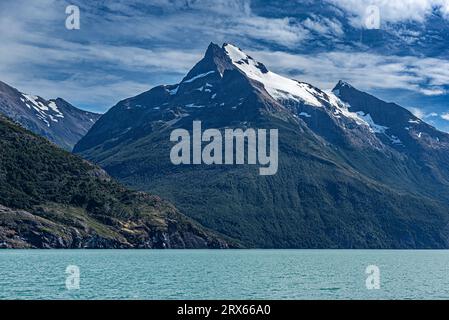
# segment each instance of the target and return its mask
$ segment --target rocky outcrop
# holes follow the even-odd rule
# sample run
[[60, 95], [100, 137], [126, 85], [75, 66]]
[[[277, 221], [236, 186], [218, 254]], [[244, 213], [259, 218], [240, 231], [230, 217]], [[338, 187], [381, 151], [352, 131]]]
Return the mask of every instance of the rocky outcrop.
[[115, 225], [102, 225], [103, 231], [88, 225], [86, 221], [76, 219], [63, 225], [24, 210], [17, 210], [0, 205], [0, 248], [79, 248], [108, 248], [123, 249], [127, 248], [154, 249], [214, 248], [225, 249], [236, 245], [227, 242], [189, 223], [181, 225], [178, 221], [170, 218], [167, 222], [167, 228], [158, 227], [142, 221], [135, 222], [131, 221], [123, 222], [116, 221]]

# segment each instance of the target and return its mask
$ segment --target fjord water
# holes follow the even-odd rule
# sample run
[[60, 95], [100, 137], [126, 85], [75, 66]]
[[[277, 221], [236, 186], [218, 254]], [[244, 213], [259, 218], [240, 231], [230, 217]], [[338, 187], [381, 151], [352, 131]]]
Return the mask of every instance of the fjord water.
[[[407, 251], [385, 250], [1, 250], [0, 255], [0, 299], [449, 299], [449, 251]], [[368, 290], [365, 283], [367, 276], [364, 271], [369, 264], [380, 267], [380, 290]], [[77, 265], [80, 271], [80, 288], [76, 290], [67, 290], [65, 269], [69, 265]]]

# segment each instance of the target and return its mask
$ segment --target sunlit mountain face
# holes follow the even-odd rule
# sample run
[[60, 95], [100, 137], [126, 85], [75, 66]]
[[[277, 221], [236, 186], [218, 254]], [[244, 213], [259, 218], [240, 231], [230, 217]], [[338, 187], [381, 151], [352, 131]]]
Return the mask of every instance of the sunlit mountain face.
[[11, 31], [1, 36], [0, 51], [3, 62], [0, 67], [1, 80], [26, 92], [35, 92], [48, 99], [59, 95], [77, 106], [96, 112], [105, 112], [118, 100], [147, 90], [160, 83], [178, 83], [193, 64], [202, 56], [204, 48], [210, 43], [233, 43], [259, 58], [269, 69], [286, 76], [329, 90], [342, 79], [387, 101], [395, 102], [407, 108], [420, 118], [444, 131], [449, 131], [448, 85], [449, 81], [448, 41], [449, 33], [448, 2], [440, 0], [414, 1], [359, 1], [355, 0], [287, 1], [236, 0], [230, 1], [175, 0], [94, 2], [83, 0], [71, 1], [80, 8], [81, 26], [80, 30], [67, 30], [64, 24], [66, 4], [55, 0], [32, 2], [20, 0], [1, 2], [0, 7], [0, 27]]

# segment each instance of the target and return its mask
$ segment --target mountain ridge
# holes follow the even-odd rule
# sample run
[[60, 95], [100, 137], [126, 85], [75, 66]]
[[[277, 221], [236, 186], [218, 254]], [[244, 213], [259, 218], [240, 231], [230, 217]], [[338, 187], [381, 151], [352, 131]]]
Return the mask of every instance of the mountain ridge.
[[71, 151], [73, 147], [98, 119], [100, 114], [81, 110], [75, 107], [65, 100], [61, 98], [47, 100], [41, 97], [23, 93], [5, 83], [0, 81], [0, 112], [24, 127], [48, 139], [54, 143], [67, 150]]
[[[332, 92], [325, 92], [309, 84], [277, 75], [235, 46], [210, 44], [204, 56], [187, 74], [179, 84], [158, 86], [140, 95], [121, 101], [107, 112], [75, 147], [74, 151], [103, 167], [110, 174], [131, 187], [152, 192], [172, 201], [181, 211], [204, 225], [243, 242], [247, 246], [273, 248], [445, 248], [449, 246], [447, 230], [448, 224], [449, 187], [447, 176], [449, 150], [446, 145], [447, 135], [430, 127], [418, 137], [413, 129], [400, 132], [383, 120], [380, 112], [390, 106], [379, 99], [379, 111], [365, 108], [361, 100], [340, 82]], [[272, 177], [258, 177], [255, 169], [249, 166], [173, 166], [168, 156], [170, 152], [169, 131], [179, 128], [191, 130], [193, 120], [201, 120], [204, 128], [279, 128], [279, 173]], [[425, 145], [427, 134], [442, 137], [430, 147]], [[419, 121], [415, 117], [403, 108], [408, 121]], [[405, 143], [409, 144], [413, 152], [406, 152]], [[435, 149], [433, 160], [426, 153]]]

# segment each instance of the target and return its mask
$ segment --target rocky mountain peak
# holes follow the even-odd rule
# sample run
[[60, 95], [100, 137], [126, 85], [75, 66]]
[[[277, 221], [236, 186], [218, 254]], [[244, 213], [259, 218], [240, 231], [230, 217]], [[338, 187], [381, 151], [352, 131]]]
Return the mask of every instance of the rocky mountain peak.
[[343, 80], [339, 80], [339, 81], [333, 89], [332, 91], [335, 95], [339, 96], [341, 88], [342, 89], [354, 89], [354, 87], [350, 84], [347, 82]]
[[59, 98], [47, 100], [37, 95], [24, 93], [0, 81], [0, 112], [21, 125], [37, 134], [46, 138], [67, 150], [71, 150], [76, 142], [85, 134], [101, 115], [94, 113], [78, 109], [63, 99]]
[[259, 72], [263, 74], [267, 74], [269, 72], [267, 68], [261, 63], [255, 60], [250, 56], [248, 55], [235, 45], [224, 43], [222, 48], [225, 52], [227, 56], [231, 59], [232, 63], [236, 66], [241, 70], [246, 69], [248, 71], [254, 68], [258, 71], [252, 70], [252, 72]]
[[212, 75], [217, 78], [217, 77], [221, 78], [226, 70], [231, 70], [235, 68], [225, 52], [221, 47], [214, 43], [210, 43], [206, 51], [204, 56], [188, 73], [180, 83], [189, 83], [201, 76]]

